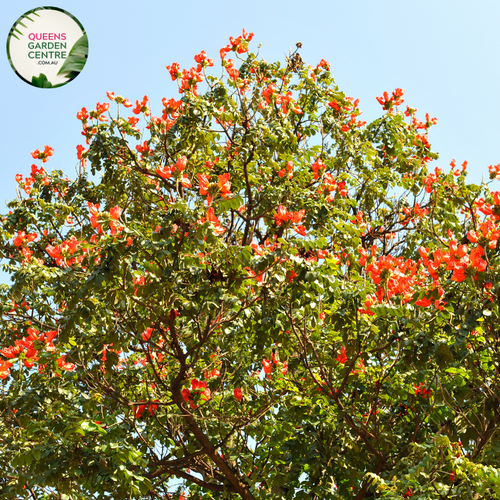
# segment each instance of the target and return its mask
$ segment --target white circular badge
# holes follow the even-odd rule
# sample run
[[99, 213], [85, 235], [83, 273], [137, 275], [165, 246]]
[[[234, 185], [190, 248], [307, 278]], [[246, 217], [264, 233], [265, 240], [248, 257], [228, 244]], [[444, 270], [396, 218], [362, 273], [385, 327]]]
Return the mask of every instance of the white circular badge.
[[76, 18], [62, 9], [55, 7], [39, 7], [27, 12], [15, 22], [9, 33], [7, 41], [7, 53], [10, 64], [20, 78], [31, 85], [42, 88], [52, 88], [64, 85], [78, 76], [83, 69], [87, 60], [88, 52], [88, 40], [84, 28]]

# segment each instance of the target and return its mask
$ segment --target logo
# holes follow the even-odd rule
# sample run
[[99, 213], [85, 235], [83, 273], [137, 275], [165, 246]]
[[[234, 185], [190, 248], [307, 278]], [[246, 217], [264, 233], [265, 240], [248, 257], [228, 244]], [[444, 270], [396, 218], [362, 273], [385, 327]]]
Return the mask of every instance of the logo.
[[41, 88], [53, 88], [63, 86], [77, 77], [83, 69], [87, 60], [88, 52], [88, 41], [86, 33], [80, 22], [68, 12], [56, 7], [39, 7], [27, 12], [16, 21], [10, 30], [7, 41], [7, 53], [9, 61], [13, 69], [20, 78], [31, 85]]

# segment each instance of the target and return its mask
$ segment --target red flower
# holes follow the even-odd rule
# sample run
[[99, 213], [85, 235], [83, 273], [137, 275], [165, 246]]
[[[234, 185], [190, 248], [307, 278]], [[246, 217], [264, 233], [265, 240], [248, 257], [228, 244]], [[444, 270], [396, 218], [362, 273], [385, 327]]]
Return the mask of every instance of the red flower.
[[145, 332], [142, 333], [142, 337], [144, 341], [149, 341], [150, 338], [153, 331], [153, 329], [151, 328], [147, 328]]
[[166, 68], [169, 72], [173, 82], [183, 74], [180, 71], [180, 67], [179, 63], [174, 63], [170, 66], [166, 66]]
[[76, 116], [77, 116], [77, 119], [82, 120], [80, 121], [86, 122], [89, 117], [89, 115], [85, 107], [82, 107], [81, 111], [78, 112]]
[[17, 357], [24, 350], [23, 346], [19, 345], [15, 345], [1, 350], [0, 351], [1, 354], [10, 359]]
[[182, 396], [186, 403], [189, 399], [191, 395], [191, 394], [190, 390], [186, 388], [184, 388], [181, 392]]
[[31, 152], [32, 157], [35, 159], [41, 159], [44, 164], [47, 160], [48, 162], [49, 157], [53, 155], [54, 150], [51, 146], [46, 145], [43, 152], [42, 152], [38, 149], [34, 150], [36, 151]]
[[[201, 397], [201, 399], [204, 401], [208, 401], [211, 397], [211, 391], [209, 388], [205, 388], [203, 392], [202, 390]], [[206, 382], [205, 383], [206, 385]]]
[[277, 212], [274, 216], [277, 225], [280, 226], [284, 223], [290, 222], [296, 223], [300, 222], [305, 214], [305, 210], [301, 210], [297, 212], [288, 212], [284, 206], [280, 205], [278, 208]]
[[392, 114], [392, 109], [394, 105], [398, 106], [404, 102], [403, 96], [405, 91], [397, 87], [393, 92], [390, 98], [387, 92], [383, 92], [383, 97], [376, 97], [377, 101], [387, 110]]
[[[200, 195], [207, 195], [210, 184], [208, 175], [198, 173], [197, 175], [199, 182]], [[209, 202], [207, 197], [208, 204], [209, 203], [210, 205], [210, 200]]]
[[171, 177], [171, 171], [169, 167], [168, 166], [164, 166], [157, 169], [156, 168], [156, 173], [162, 177], [162, 178], [167, 179]]
[[207, 373], [205, 370], [205, 376], [208, 380], [208, 378], [212, 378], [220, 376], [220, 370], [219, 370], [216, 368], [211, 371]]
[[416, 384], [413, 384], [415, 389], [414, 388], [416, 396], [417, 395], [421, 394], [423, 398], [429, 397], [430, 393], [431, 395], [432, 390], [428, 389], [424, 387], [422, 389], [423, 383], [421, 383], [417, 386]]
[[206, 389], [207, 387], [207, 382], [203, 381], [203, 382], [195, 378], [196, 379], [192, 379], [191, 383], [192, 387], [193, 390], [202, 389]]
[[150, 112], [148, 106], [147, 108], [148, 97], [144, 96], [142, 103], [138, 100], [136, 100], [136, 107], [131, 111], [135, 114], [138, 114], [142, 112], [144, 112], [146, 116], [149, 116]]
[[10, 373], [10, 368], [12, 365], [12, 363], [8, 361], [0, 361], [0, 378], [3, 379], [7, 378]]
[[328, 250], [324, 250], [318, 249], [317, 251], [317, 255], [319, 259], [323, 259], [327, 257], [329, 254]]
[[272, 364], [270, 360], [266, 359], [264, 359], [263, 362], [263, 366], [265, 374], [269, 375], [271, 372], [272, 368]]
[[318, 179], [319, 175], [319, 171], [326, 168], [326, 165], [321, 161], [323, 160], [319, 159], [312, 165], [312, 169], [314, 173], [314, 179]]
[[146, 405], [144, 404], [140, 405], [137, 405], [134, 410], [136, 418], [141, 418], [142, 415], [146, 409]]
[[434, 300], [433, 302], [432, 298], [430, 299], [423, 297], [425, 298], [420, 299], [415, 302], [415, 304], [421, 307], [428, 307], [433, 304]]
[[[159, 404], [150, 404], [148, 407], [148, 411], [152, 414], [157, 409], [158, 405]], [[155, 398], [154, 402], [158, 402], [157, 398], [156, 400]]]
[[15, 246], [21, 246], [24, 242], [26, 240], [26, 236], [24, 232], [18, 231], [18, 232], [17, 236], [13, 238], [13, 242]]
[[400, 105], [405, 101], [402, 98], [405, 92], [404, 89], [398, 88], [397, 88], [393, 91], [392, 96], [395, 105]]
[[57, 330], [53, 330], [45, 333], [45, 342], [50, 343], [58, 335], [58, 331]]
[[207, 221], [211, 222], [213, 226], [215, 234], [219, 235], [223, 234], [226, 230], [226, 228], [222, 227], [217, 217], [215, 216], [213, 207], [209, 207], [207, 211]]
[[67, 371], [73, 371], [76, 367], [76, 365], [72, 363], [69, 363], [65, 361], [65, 355], [63, 355], [57, 360], [57, 364], [59, 367], [60, 368]]
[[344, 346], [341, 349], [341, 354], [337, 356], [336, 360], [342, 364], [345, 364], [347, 360], [346, 354], [346, 350]]
[[240, 403], [243, 396], [243, 392], [242, 392], [241, 388], [235, 388], [234, 391], [234, 396]]

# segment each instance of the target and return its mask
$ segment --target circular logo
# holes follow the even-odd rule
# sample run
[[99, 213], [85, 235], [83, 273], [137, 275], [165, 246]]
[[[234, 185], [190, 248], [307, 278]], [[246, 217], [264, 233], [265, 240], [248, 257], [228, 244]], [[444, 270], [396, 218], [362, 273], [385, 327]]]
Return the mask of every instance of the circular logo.
[[31, 85], [42, 88], [54, 88], [64, 85], [78, 76], [86, 64], [88, 53], [88, 40], [84, 28], [76, 18], [62, 9], [55, 7], [39, 7], [27, 12], [16, 21], [10, 30], [7, 41], [7, 53], [10, 64], [20, 78]]

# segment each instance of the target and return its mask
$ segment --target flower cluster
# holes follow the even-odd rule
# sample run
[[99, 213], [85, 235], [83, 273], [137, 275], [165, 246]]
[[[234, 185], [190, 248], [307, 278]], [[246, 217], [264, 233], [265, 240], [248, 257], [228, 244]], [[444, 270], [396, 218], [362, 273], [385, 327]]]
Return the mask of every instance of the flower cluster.
[[392, 115], [394, 106], [400, 106], [404, 101], [403, 97], [405, 90], [400, 88], [396, 88], [393, 92], [390, 98], [388, 92], [384, 92], [382, 97], [376, 97], [377, 101], [382, 105], [384, 109], [389, 111]]
[[42, 160], [42, 164], [48, 161], [49, 157], [53, 155], [54, 151], [54, 150], [51, 146], [46, 145], [43, 151], [38, 150], [37, 148], [36, 150], [31, 152], [31, 154], [34, 159], [38, 159]]
[[[297, 224], [301, 221], [305, 214], [305, 210], [303, 210], [292, 212], [288, 212], [284, 206], [280, 205], [278, 208], [277, 212], [274, 216], [277, 226], [283, 225], [288, 226], [292, 224]], [[302, 236], [306, 236], [306, 231], [305, 226], [299, 225], [297, 226], [292, 226], [295, 231]]]
[[193, 399], [197, 399], [197, 396], [200, 396], [201, 401], [205, 402], [211, 399], [211, 390], [207, 386], [207, 381], [200, 381], [195, 378], [191, 380], [191, 390], [185, 387], [181, 392], [182, 396], [185, 402], [190, 404], [191, 408], [195, 410], [196, 405]]
[[182, 156], [176, 161], [175, 165], [170, 166], [166, 165], [156, 169], [157, 174], [164, 179], [168, 179], [173, 176], [177, 179], [184, 188], [191, 188], [192, 184], [187, 174], [182, 174], [186, 167], [188, 162], [187, 156]]
[[[1, 349], [0, 353], [9, 360], [21, 359], [26, 368], [32, 368], [39, 359], [38, 353], [43, 349], [46, 352], [56, 352], [56, 347], [52, 342], [58, 335], [58, 331], [54, 330], [42, 333], [30, 326], [27, 330], [28, 335], [20, 339], [16, 340], [13, 346]], [[5, 379], [10, 373], [10, 368], [14, 362], [11, 361], [0, 361], [0, 378]], [[65, 357], [63, 354], [57, 361], [58, 366], [64, 370], [71, 371], [75, 369], [76, 365], [64, 361]]]
[[204, 174], [198, 173], [197, 175], [199, 182], [199, 188], [201, 196], [207, 196], [207, 204], [210, 205], [212, 201], [212, 197], [218, 194], [223, 198], [231, 195], [231, 190], [230, 173], [226, 173], [218, 176], [218, 181], [211, 183], [209, 179], [210, 179], [208, 174]]

